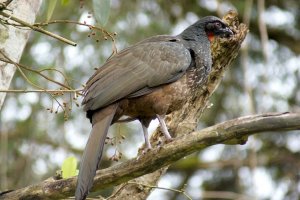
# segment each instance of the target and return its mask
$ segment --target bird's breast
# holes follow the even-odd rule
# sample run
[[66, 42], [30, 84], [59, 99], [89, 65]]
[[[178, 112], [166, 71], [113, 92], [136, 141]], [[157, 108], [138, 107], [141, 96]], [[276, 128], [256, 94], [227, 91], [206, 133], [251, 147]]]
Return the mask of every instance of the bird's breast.
[[168, 114], [172, 112], [181, 108], [186, 102], [190, 89], [188, 85], [187, 79], [187, 75], [185, 75], [178, 80], [172, 83], [160, 86], [150, 93], [146, 95], [140, 97], [124, 99], [119, 103], [119, 108], [123, 115], [129, 116], [133, 118], [146, 117], [151, 118], [155, 118], [156, 114], [162, 115], [164, 114]]

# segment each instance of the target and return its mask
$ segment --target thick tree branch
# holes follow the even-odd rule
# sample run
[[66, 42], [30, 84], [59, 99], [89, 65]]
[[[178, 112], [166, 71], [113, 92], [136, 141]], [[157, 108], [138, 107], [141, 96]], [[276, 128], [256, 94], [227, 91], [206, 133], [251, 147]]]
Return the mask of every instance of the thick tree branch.
[[[162, 148], [157, 147], [139, 158], [130, 160], [109, 168], [98, 171], [97, 175], [95, 179], [95, 184], [92, 190], [97, 190], [122, 183], [145, 174], [153, 172], [178, 160], [192, 153], [203, 149], [212, 145], [226, 143], [234, 141], [240, 144], [240, 139], [256, 133], [277, 131], [300, 130], [300, 113], [270, 113], [266, 114], [256, 115], [242, 117], [221, 123], [204, 129], [199, 131], [195, 131], [176, 138], [173, 142], [166, 144]], [[59, 180], [54, 180], [50, 179], [35, 185], [34, 185], [1, 195], [0, 199], [27, 199], [31, 198], [38, 199], [46, 199], [48, 198], [55, 199], [67, 197], [73, 195], [76, 182], [75, 176], [74, 178]]]

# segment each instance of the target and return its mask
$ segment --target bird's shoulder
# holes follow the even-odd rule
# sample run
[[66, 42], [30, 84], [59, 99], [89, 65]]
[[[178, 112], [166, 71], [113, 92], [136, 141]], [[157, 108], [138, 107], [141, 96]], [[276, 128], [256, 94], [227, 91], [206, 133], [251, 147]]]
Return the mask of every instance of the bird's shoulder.
[[153, 43], [160, 42], [174, 42], [179, 43], [181, 42], [181, 38], [177, 36], [165, 35], [155, 35], [157, 36], [153, 36], [143, 40], [137, 43], [136, 44], [136, 45], [146, 43], [150, 43], [155, 42]]
[[[189, 63], [191, 58], [190, 57], [189, 51], [184, 45], [180, 38], [176, 36], [164, 35], [158, 35], [143, 40], [133, 45], [122, 50], [116, 54], [112, 56], [100, 67], [97, 70], [89, 79], [86, 83], [87, 88], [94, 82], [98, 79], [105, 74], [108, 69], [118, 70], [118, 68], [122, 68], [131, 67], [133, 62], [136, 65], [144, 65], [156, 67], [160, 68], [161, 67], [166, 66], [164, 62], [168, 63], [167, 66], [171, 66], [174, 68], [186, 68], [187, 63]], [[163, 65], [158, 65], [161, 60], [164, 61]], [[151, 64], [155, 61], [155, 65]]]

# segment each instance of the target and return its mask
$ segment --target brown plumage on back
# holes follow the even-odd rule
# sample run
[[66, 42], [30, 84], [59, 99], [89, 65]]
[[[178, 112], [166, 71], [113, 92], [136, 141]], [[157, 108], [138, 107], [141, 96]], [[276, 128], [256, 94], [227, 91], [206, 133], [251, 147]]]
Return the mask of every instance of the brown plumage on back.
[[110, 125], [116, 122], [121, 116], [125, 115], [133, 119], [137, 119], [141, 122], [143, 129], [147, 147], [151, 149], [151, 145], [148, 139], [147, 127], [152, 119], [158, 118], [163, 132], [168, 140], [172, 140], [164, 121], [164, 116], [169, 113], [179, 109], [184, 105], [186, 96], [192, 93], [195, 89], [205, 82], [211, 69], [212, 62], [210, 51], [210, 43], [208, 35], [221, 36], [229, 37], [233, 32], [217, 17], [210, 16], [201, 19], [189, 27], [177, 36], [156, 36], [149, 38], [121, 51], [112, 57], [101, 67], [96, 72], [87, 82], [84, 94], [83, 107], [92, 123], [92, 130], [82, 158], [80, 170], [78, 177], [75, 199], [80, 200], [85, 199], [92, 186], [94, 176], [99, 166], [105, 139]]

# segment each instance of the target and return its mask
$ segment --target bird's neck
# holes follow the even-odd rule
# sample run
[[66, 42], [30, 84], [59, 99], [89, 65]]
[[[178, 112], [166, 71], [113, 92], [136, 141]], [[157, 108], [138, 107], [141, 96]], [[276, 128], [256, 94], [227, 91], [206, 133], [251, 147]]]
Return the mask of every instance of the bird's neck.
[[193, 26], [190, 27], [186, 29], [180, 34], [179, 35], [181, 38], [187, 41], [194, 41], [203, 42], [207, 40], [208, 40], [207, 35], [205, 31], [205, 30], [204, 26], [203, 28], [196, 28]]
[[191, 31], [187, 31], [187, 35], [184, 31], [180, 36], [185, 46], [191, 53], [192, 59], [193, 61], [187, 73], [189, 79], [194, 81], [189, 81], [191, 88], [196, 88], [200, 86], [205, 82], [206, 82], [208, 76], [211, 71], [212, 61], [210, 46], [211, 44], [205, 32], [203, 33], [200, 32], [191, 34]]
[[185, 30], [179, 35], [178, 35], [182, 40], [186, 48], [195, 53], [195, 56], [198, 56], [196, 60], [200, 60], [198, 61], [205, 65], [211, 65], [211, 58], [210, 47], [211, 43], [204, 29], [197, 29], [191, 28]]
[[199, 43], [195, 43], [197, 44], [192, 45], [190, 51], [194, 51], [194, 56], [192, 65], [189, 68], [187, 72], [188, 78], [192, 80], [189, 85], [190, 85], [192, 89], [198, 88], [204, 84], [206, 82], [209, 75], [211, 71], [212, 64], [212, 60], [210, 48], [210, 43], [203, 44]]

